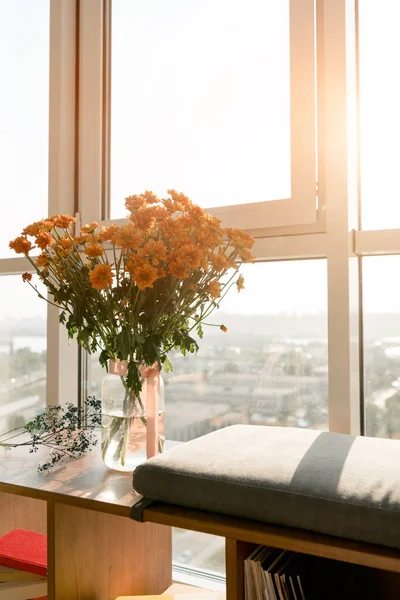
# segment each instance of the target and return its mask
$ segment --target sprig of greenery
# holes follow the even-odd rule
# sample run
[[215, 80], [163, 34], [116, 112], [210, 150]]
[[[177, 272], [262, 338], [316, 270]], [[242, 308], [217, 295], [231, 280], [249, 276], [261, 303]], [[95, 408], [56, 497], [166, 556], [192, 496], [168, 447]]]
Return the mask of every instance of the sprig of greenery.
[[[63, 459], [77, 459], [97, 445], [98, 441], [95, 432], [95, 428], [101, 426], [101, 402], [94, 397], [88, 395], [83, 407], [78, 407], [69, 402], [64, 406], [48, 406], [45, 411], [41, 413], [23, 427], [14, 429], [0, 436], [0, 446], [7, 450], [18, 447], [30, 447], [29, 452], [34, 453], [42, 447], [50, 449], [50, 457], [48, 461], [39, 464], [38, 469], [39, 473], [47, 473], [59, 462]], [[29, 438], [22, 441], [14, 441], [20, 437], [29, 434]]]

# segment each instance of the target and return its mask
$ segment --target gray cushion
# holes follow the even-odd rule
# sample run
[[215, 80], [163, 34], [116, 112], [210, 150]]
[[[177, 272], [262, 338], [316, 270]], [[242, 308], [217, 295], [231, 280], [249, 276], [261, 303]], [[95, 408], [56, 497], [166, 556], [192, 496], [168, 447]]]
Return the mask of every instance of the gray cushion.
[[137, 467], [133, 477], [134, 488], [146, 497], [167, 503], [314, 531], [327, 534], [400, 548], [400, 441], [362, 437], [291, 428], [238, 425], [220, 430], [173, 448]]

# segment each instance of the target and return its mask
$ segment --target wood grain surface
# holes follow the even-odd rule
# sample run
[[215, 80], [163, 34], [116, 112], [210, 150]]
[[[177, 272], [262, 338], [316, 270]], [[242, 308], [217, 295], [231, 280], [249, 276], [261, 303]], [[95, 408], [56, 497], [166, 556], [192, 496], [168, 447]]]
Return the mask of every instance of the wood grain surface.
[[172, 582], [171, 529], [149, 523], [141, 524], [121, 517], [56, 503], [55, 508], [55, 600], [103, 600], [120, 595], [161, 594]]
[[309, 531], [254, 521], [160, 503], [155, 503], [143, 511], [145, 521], [173, 526], [181, 528], [209, 533], [236, 540], [275, 547], [370, 567], [400, 573], [400, 550], [316, 533]]
[[100, 453], [100, 447], [97, 446], [80, 459], [68, 461], [55, 468], [47, 475], [38, 473], [38, 464], [47, 458], [48, 454], [42, 451], [32, 455], [27, 448], [20, 448], [14, 449], [0, 456], [0, 491], [41, 500], [57, 501], [117, 515], [129, 517], [130, 513], [130, 507], [139, 499], [139, 495], [132, 490], [132, 474], [109, 470], [103, 463]]
[[12, 494], [0, 493], [0, 537], [16, 528], [25, 529], [42, 533], [46, 533], [47, 529], [46, 516], [46, 502], [41, 500], [26, 497], [16, 496]]

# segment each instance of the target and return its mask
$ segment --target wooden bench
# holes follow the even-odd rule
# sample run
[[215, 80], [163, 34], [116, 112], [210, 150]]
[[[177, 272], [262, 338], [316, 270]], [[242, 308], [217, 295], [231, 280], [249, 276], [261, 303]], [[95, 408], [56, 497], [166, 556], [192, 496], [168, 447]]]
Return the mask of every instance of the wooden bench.
[[134, 474], [134, 487], [144, 498], [132, 508], [132, 519], [173, 526], [223, 536], [226, 540], [227, 600], [244, 600], [244, 560], [257, 545], [261, 544], [369, 567], [364, 589], [360, 591], [360, 598], [399, 599], [400, 592], [400, 442], [295, 429], [246, 426], [233, 426], [179, 446], [139, 466]]

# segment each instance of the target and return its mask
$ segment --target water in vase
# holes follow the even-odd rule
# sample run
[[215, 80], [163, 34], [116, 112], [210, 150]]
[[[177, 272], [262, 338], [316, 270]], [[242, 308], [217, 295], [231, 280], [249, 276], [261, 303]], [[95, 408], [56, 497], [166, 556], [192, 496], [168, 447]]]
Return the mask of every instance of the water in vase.
[[[107, 410], [103, 408], [102, 413], [102, 439], [101, 443], [103, 460], [108, 467], [115, 470], [128, 472], [133, 470], [141, 463], [147, 459], [146, 452], [146, 416], [135, 416], [125, 417], [123, 410]], [[158, 451], [163, 453], [165, 441], [164, 411], [160, 411], [158, 418]]]

